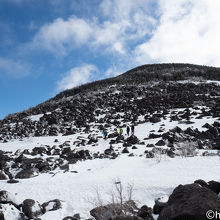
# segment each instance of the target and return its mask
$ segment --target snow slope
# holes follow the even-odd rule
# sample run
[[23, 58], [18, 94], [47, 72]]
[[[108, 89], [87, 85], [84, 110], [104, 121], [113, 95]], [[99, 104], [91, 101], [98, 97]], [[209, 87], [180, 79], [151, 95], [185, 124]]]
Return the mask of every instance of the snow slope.
[[4, 181], [0, 181], [0, 189], [16, 194], [16, 198], [22, 202], [24, 199], [29, 198], [39, 201], [41, 203], [57, 198], [63, 201], [63, 208], [59, 210], [48, 212], [42, 216], [42, 220], [62, 219], [66, 216], [80, 213], [83, 218], [89, 217], [89, 211], [96, 205], [89, 202], [95, 198], [95, 190], [98, 189], [103, 196], [104, 202], [109, 200], [108, 192], [112, 191], [114, 180], [119, 178], [124, 185], [130, 183], [134, 185], [134, 197], [138, 202], [139, 206], [145, 204], [152, 207], [156, 198], [166, 195], [168, 196], [177, 185], [191, 183], [198, 179], [202, 179], [209, 181], [214, 179], [219, 181], [220, 165], [219, 157], [208, 157], [182, 158], [164, 158], [159, 162], [154, 159], [148, 159], [141, 157], [133, 157], [129, 158], [123, 155], [114, 160], [104, 159], [88, 160], [72, 165], [70, 171], [76, 171], [79, 173], [66, 172], [68, 173], [59, 172], [54, 176], [50, 174], [43, 174], [37, 177], [29, 179], [24, 179], [15, 185], [11, 185]]
[[[191, 183], [198, 179], [203, 179], [207, 181], [213, 180], [220, 181], [219, 172], [220, 174], [220, 161], [218, 156], [200, 156], [184, 158], [180, 157], [170, 158], [164, 155], [160, 159], [156, 158], [149, 159], [141, 156], [146, 149], [146, 144], [151, 143], [155, 144], [160, 138], [158, 139], [151, 139], [145, 140], [145, 145], [137, 145], [139, 149], [129, 150], [136, 156], [130, 157], [123, 154], [114, 160], [110, 159], [96, 159], [77, 162], [76, 164], [70, 165], [70, 171], [66, 172], [59, 170], [52, 174], [46, 173], [30, 179], [21, 179], [16, 185], [7, 183], [7, 181], [0, 181], [0, 189], [9, 191], [16, 196], [17, 200], [21, 202], [28, 198], [36, 200], [42, 203], [50, 200], [57, 199], [62, 200], [63, 208], [56, 211], [51, 211], [41, 216], [41, 220], [59, 220], [67, 216], [71, 216], [78, 213], [85, 219], [90, 217], [89, 210], [95, 207], [95, 192], [97, 188], [103, 196], [103, 200], [107, 202], [109, 198], [108, 194], [114, 186], [114, 181], [119, 178], [125, 186], [128, 182], [134, 185], [134, 197], [140, 207], [143, 204], [153, 207], [155, 199], [162, 196], [169, 196], [173, 189], [180, 184]], [[202, 126], [206, 123], [212, 124], [213, 122], [218, 120], [214, 118], [206, 117], [197, 120], [194, 116], [190, 117], [193, 124], [181, 124], [177, 121], [170, 122], [169, 115], [167, 118], [158, 123], [154, 123], [146, 122], [135, 127], [135, 135], [142, 141], [148, 136], [150, 131], [155, 130], [156, 134], [162, 126], [165, 132], [177, 126], [185, 130], [188, 127], [197, 128], [201, 131], [207, 129]], [[0, 149], [14, 152], [18, 150], [31, 149], [37, 146], [48, 145], [54, 145], [54, 138], [58, 139], [58, 143], [62, 143], [66, 141], [74, 142], [80, 134], [81, 137], [87, 138], [88, 134], [81, 133], [68, 136], [36, 137], [25, 138], [21, 141], [17, 140], [0, 144]], [[76, 149], [88, 149], [92, 152], [102, 152], [109, 147], [109, 140], [106, 141], [100, 138], [96, 147], [91, 146], [79, 147]], [[94, 135], [101, 136], [101, 131], [94, 130]], [[122, 144], [117, 144], [118, 149], [122, 149]], [[71, 145], [71, 149], [75, 149], [75, 145]], [[184, 109], [176, 109], [176, 111], [180, 111]]]

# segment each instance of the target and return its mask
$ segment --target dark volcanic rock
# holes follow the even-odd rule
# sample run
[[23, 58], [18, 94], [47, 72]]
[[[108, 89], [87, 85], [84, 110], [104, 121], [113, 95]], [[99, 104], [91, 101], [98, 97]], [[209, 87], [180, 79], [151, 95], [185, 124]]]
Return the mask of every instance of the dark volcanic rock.
[[217, 194], [219, 194], [220, 192], [220, 182], [213, 181], [209, 181], [208, 184], [208, 188], [210, 189]]
[[139, 143], [139, 139], [134, 135], [130, 135], [132, 136], [128, 137], [126, 141], [130, 144], [138, 144]]
[[147, 158], [154, 158], [154, 153], [151, 151], [146, 151], [148, 150], [145, 151], [146, 157]]
[[118, 216], [114, 217], [109, 219], [110, 220], [143, 220], [143, 218], [136, 216]]
[[111, 204], [104, 206], [100, 206], [95, 208], [90, 211], [90, 215], [94, 217], [97, 220], [109, 219], [113, 217], [118, 214], [118, 215], [121, 214], [121, 211], [119, 206], [112, 204]]
[[104, 206], [100, 206], [95, 208], [90, 211], [91, 216], [93, 216], [96, 220], [113, 219], [116, 217], [118, 217], [123, 214], [121, 213], [124, 211], [130, 213], [134, 213], [137, 208], [135, 203], [133, 200], [129, 200], [129, 201], [123, 203], [121, 207], [121, 205], [116, 203], [117, 204], [109, 204]]
[[109, 148], [104, 151], [104, 154], [109, 155], [111, 155], [114, 151], [112, 147]]
[[187, 185], [180, 185], [176, 188], [175, 188], [168, 201], [166, 206], [163, 209], [160, 214], [158, 218], [158, 220], [170, 219], [171, 220], [176, 219], [174, 220], [182, 219], [203, 220], [207, 220], [206, 215], [207, 210], [220, 211], [220, 198], [213, 192], [209, 189], [205, 187], [202, 187], [197, 184], [189, 184]]
[[196, 183], [203, 187], [208, 187], [208, 185], [204, 180], [200, 179], [197, 180], [193, 182]]
[[35, 155], [40, 154], [42, 155], [43, 153], [46, 154], [47, 153], [47, 149], [44, 147], [36, 147], [32, 149], [32, 151], [31, 155]]
[[63, 220], [78, 220], [80, 219], [70, 216], [66, 216], [68, 217], [63, 218]]
[[154, 220], [153, 216], [152, 215], [152, 208], [148, 207], [145, 205], [141, 207], [137, 214], [137, 216], [138, 216], [146, 220]]
[[155, 145], [158, 146], [164, 146], [166, 144], [163, 140], [159, 140]]
[[17, 201], [16, 200], [15, 196], [10, 193], [6, 191], [2, 190], [1, 192], [0, 190], [0, 205], [1, 203], [4, 204], [11, 204], [17, 208], [19, 207], [19, 205]]
[[25, 169], [27, 170], [23, 170], [17, 173], [18, 174], [14, 177], [18, 179], [23, 179], [30, 178], [34, 176], [34, 170], [32, 169]]
[[[81, 219], [79, 214], [76, 214], [72, 216], [68, 216], [64, 218], [62, 219], [64, 220], [80, 220]], [[93, 219], [89, 219], [87, 220], [91, 220]]]
[[42, 162], [41, 162], [36, 165], [36, 168], [38, 168], [40, 172], [46, 172], [51, 170], [50, 164], [46, 161]]
[[149, 119], [151, 123], [157, 123], [161, 121], [162, 120], [158, 117], [156, 116], [154, 116]]
[[59, 199], [54, 199], [56, 200], [53, 200], [46, 202], [42, 204], [43, 212], [44, 213], [48, 211], [54, 211], [60, 209], [62, 207], [61, 203]]
[[7, 183], [14, 184], [19, 182], [20, 181], [13, 179], [11, 179], [7, 181]]
[[7, 180], [8, 178], [8, 176], [2, 171], [0, 171], [0, 180]]
[[5, 220], [4, 214], [1, 210], [0, 213], [0, 220]]
[[150, 133], [149, 135], [149, 139], [153, 139], [161, 137], [161, 135], [159, 134]]
[[20, 210], [11, 204], [0, 204], [0, 220], [13, 220], [11, 219], [16, 220], [14, 219], [19, 220], [25, 220], [27, 219], [21, 211], [20, 213]]
[[122, 151], [122, 153], [129, 153], [128, 149], [125, 147]]
[[35, 218], [41, 215], [42, 215], [42, 208], [39, 203], [31, 199], [27, 199], [23, 201], [22, 208], [23, 211], [27, 217], [33, 219], [31, 218]]
[[167, 204], [168, 203], [162, 202], [158, 199], [154, 201], [156, 202], [155, 203], [153, 209], [153, 213], [159, 215], [157, 214], [161, 214], [160, 213]]

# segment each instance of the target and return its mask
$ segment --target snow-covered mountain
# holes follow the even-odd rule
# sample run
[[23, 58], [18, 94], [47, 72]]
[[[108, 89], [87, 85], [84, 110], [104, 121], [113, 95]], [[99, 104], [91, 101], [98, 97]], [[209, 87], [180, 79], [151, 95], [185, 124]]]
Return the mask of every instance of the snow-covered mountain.
[[[117, 190], [123, 185], [126, 196], [126, 187], [132, 185], [133, 199], [138, 206], [127, 212], [139, 219], [180, 219], [177, 213], [171, 213], [172, 198], [175, 197], [174, 206], [178, 206], [177, 198], [173, 195], [183, 188], [173, 189], [180, 184], [189, 184], [199, 179], [198, 183], [211, 192], [219, 193], [220, 187], [219, 179], [220, 121], [220, 68], [201, 66], [189, 64], [157, 64], [140, 66], [116, 77], [90, 83], [62, 92], [53, 98], [35, 107], [22, 112], [10, 115], [0, 121], [0, 190], [0, 216], [7, 220], [39, 218], [43, 220], [79, 219], [79, 215], [73, 215], [79, 213], [82, 219], [88, 219], [92, 216], [96, 219], [107, 220], [106, 215], [101, 215], [103, 210], [88, 212], [93, 208], [114, 202], [109, 196], [109, 191], [114, 192], [117, 201]], [[198, 193], [192, 198], [200, 198], [202, 192], [196, 193], [199, 190], [195, 184], [190, 186], [189, 194]], [[154, 200], [160, 198], [167, 198], [173, 192], [167, 204], [161, 199], [156, 202], [156, 209]], [[134, 125], [134, 134], [127, 133], [127, 127]], [[201, 216], [206, 206], [194, 212]], [[108, 139], [103, 139], [103, 130], [108, 132]], [[218, 204], [218, 196], [212, 195], [214, 203]], [[104, 209], [108, 211], [108, 218], [112, 210], [108, 206]], [[112, 219], [136, 219], [128, 217], [124, 218], [112, 217]], [[181, 210], [185, 212], [184, 208], [177, 207], [180, 216]], [[192, 216], [193, 211], [188, 208], [187, 212]], [[193, 219], [204, 219], [199, 217], [195, 214]], [[123, 203], [130, 199], [123, 197]], [[124, 133], [119, 133], [120, 127]], [[153, 213], [149, 207], [154, 208]], [[157, 211], [159, 205], [161, 210]]]

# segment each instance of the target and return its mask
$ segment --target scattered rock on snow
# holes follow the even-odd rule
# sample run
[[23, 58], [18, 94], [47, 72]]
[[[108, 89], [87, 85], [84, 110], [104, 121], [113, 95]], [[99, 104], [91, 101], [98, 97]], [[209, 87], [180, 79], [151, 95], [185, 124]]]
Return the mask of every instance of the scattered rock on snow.
[[7, 181], [7, 183], [14, 184], [19, 182], [20, 181], [13, 179], [11, 179]]
[[24, 200], [22, 205], [22, 209], [26, 216], [30, 218], [35, 218], [41, 215], [42, 215], [42, 208], [39, 203], [31, 199], [28, 199]]
[[153, 216], [152, 215], [152, 208], [149, 207], [145, 205], [141, 207], [137, 214], [137, 216], [142, 218], [146, 220], [154, 220]]
[[0, 180], [7, 180], [8, 178], [8, 176], [2, 171], [0, 171]]
[[43, 212], [44, 213], [48, 211], [54, 211], [60, 209], [62, 207], [61, 203], [59, 199], [54, 199], [56, 200], [53, 200], [46, 202], [42, 204]]
[[22, 179], [30, 178], [35, 176], [35, 171], [32, 169], [25, 169], [27, 170], [22, 170], [16, 174], [15, 178]]
[[154, 145], [159, 146], [164, 146], [166, 143], [165, 144], [164, 140], [160, 140]]

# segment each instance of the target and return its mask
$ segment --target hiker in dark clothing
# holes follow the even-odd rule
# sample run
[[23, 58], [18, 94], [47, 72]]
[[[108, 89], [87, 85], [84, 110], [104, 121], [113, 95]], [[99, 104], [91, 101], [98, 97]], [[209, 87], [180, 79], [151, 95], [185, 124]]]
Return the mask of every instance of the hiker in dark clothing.
[[127, 127], [127, 135], [129, 136], [130, 131], [130, 127], [128, 125]]
[[106, 140], [107, 138], [108, 133], [107, 132], [105, 129], [103, 132], [104, 139]]
[[134, 125], [131, 126], [131, 132], [133, 136], [134, 134]]

